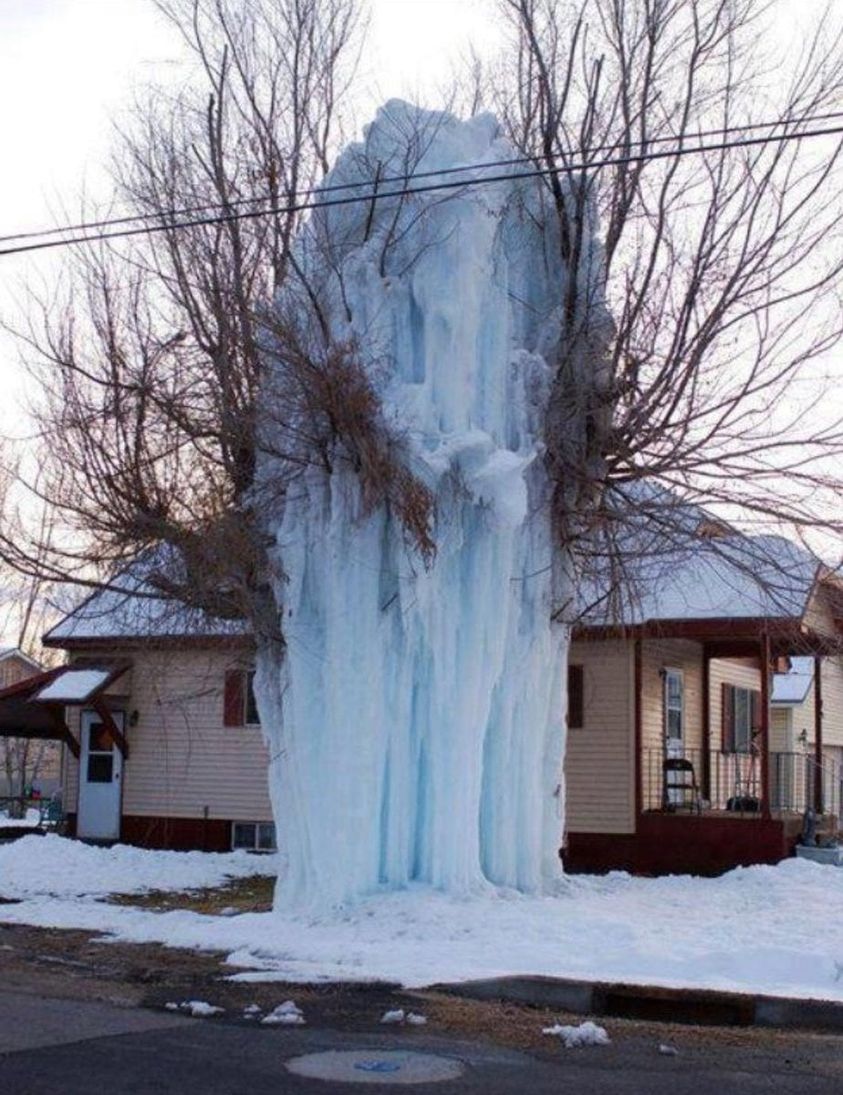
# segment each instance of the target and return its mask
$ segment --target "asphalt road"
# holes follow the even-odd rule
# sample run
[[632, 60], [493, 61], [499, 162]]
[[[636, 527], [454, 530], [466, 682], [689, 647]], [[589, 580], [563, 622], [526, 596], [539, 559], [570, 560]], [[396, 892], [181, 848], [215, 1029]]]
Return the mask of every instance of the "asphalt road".
[[[311, 1028], [259, 1028], [240, 1020], [183, 1018], [166, 1012], [0, 991], [0, 1092], [17, 1095], [127, 1093], [168, 1093], [214, 1095], [305, 1093], [358, 1089], [356, 1085], [330, 1083], [292, 1075], [284, 1066], [291, 1057], [321, 1050], [365, 1049], [369, 1053], [406, 1048], [459, 1060], [465, 1068], [460, 1079], [414, 1086], [419, 1092], [552, 1095], [630, 1095], [716, 1095], [768, 1093], [818, 1095], [843, 1090], [843, 1040], [830, 1037], [810, 1038], [790, 1057], [767, 1047], [710, 1046], [671, 1057], [660, 1055], [652, 1042], [634, 1041], [567, 1051], [561, 1047], [539, 1057], [476, 1042], [454, 1041], [423, 1032], [386, 1031], [368, 1035]], [[391, 1082], [367, 1090], [398, 1091], [399, 1086]]]

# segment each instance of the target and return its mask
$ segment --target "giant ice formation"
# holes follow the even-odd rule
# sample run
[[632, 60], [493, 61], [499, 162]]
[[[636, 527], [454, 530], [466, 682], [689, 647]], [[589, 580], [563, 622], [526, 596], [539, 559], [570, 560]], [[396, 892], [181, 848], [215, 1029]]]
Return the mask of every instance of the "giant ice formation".
[[[427, 571], [398, 523], [383, 507], [362, 518], [357, 477], [348, 466], [310, 470], [289, 494], [276, 530], [278, 555], [287, 579], [279, 588], [287, 650], [283, 665], [259, 660], [258, 695], [271, 753], [270, 785], [280, 842], [289, 859], [276, 896], [279, 905], [334, 905], [377, 890], [423, 883], [461, 895], [491, 884], [539, 892], [556, 877], [564, 810], [563, 782], [566, 628], [550, 621], [561, 569], [554, 562], [541, 433], [553, 357], [558, 345], [563, 278], [553, 224], [543, 209], [538, 180], [509, 178], [500, 182], [419, 195], [403, 202], [389, 197], [317, 211], [301, 242], [301, 259], [339, 341], [354, 337], [376, 381], [387, 420], [405, 439], [415, 472], [435, 490], [437, 557]], [[509, 159], [514, 155], [489, 114], [465, 122], [392, 101], [380, 110], [363, 143], [347, 147], [327, 181], [329, 186], [370, 180], [378, 163], [385, 177], [404, 171], [411, 152], [415, 174]]]

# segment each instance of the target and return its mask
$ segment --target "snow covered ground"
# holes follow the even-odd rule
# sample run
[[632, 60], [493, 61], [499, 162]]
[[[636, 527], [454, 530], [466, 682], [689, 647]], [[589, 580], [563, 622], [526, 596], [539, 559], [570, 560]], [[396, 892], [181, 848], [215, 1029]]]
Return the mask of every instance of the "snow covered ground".
[[217, 886], [229, 879], [275, 873], [278, 860], [273, 856], [254, 856], [242, 851], [225, 854], [155, 851], [120, 845], [109, 848], [92, 846], [50, 834], [45, 836], [28, 836], [0, 847], [0, 896], [15, 899], [53, 899], [98, 898], [112, 893], [129, 894], [160, 890], [188, 890]]
[[39, 810], [32, 808], [28, 808], [24, 818], [11, 818], [8, 811], [0, 810], [0, 828], [10, 829], [11, 828], [32, 828], [38, 825], [41, 817]]
[[94, 849], [56, 837], [30, 837], [0, 849], [0, 896], [21, 898], [21, 904], [0, 905], [0, 921], [84, 929], [122, 940], [227, 951], [234, 975], [242, 979], [290, 981], [388, 979], [416, 987], [434, 982], [516, 974], [538, 974], [764, 992], [843, 1001], [843, 977], [838, 977], [837, 962], [843, 962], [843, 870], [791, 859], [776, 867], [743, 868], [716, 879], [685, 877], [641, 879], [618, 873], [603, 877], [573, 877], [562, 882], [557, 896], [540, 898], [492, 890], [461, 899], [419, 887], [377, 896], [320, 917], [274, 913], [210, 916], [184, 911], [162, 913], [101, 903], [97, 894], [212, 885], [226, 878], [264, 872], [271, 864], [267, 859], [240, 855], [152, 852], [130, 848]]

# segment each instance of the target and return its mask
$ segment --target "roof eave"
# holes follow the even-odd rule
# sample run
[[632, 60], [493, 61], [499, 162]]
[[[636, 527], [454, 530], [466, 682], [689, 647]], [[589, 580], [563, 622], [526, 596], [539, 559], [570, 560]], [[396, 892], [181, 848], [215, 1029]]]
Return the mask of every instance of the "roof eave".
[[240, 648], [254, 645], [253, 637], [247, 633], [226, 635], [200, 635], [196, 634], [139, 636], [135, 635], [109, 635], [54, 637], [45, 636], [42, 642], [45, 647], [70, 651], [95, 650], [116, 645], [123, 649], [148, 649], [157, 647], [171, 649], [176, 646], [195, 648], [207, 647], [214, 648], [224, 648], [229, 647]]

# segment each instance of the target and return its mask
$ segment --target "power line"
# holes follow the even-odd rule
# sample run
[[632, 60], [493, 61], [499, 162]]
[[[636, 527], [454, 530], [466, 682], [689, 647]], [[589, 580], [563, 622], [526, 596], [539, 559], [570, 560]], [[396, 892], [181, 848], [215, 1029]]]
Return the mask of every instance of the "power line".
[[[253, 219], [265, 216], [295, 213], [386, 199], [405, 197], [432, 192], [467, 188], [473, 186], [576, 173], [695, 154], [768, 144], [782, 144], [793, 140], [843, 134], [843, 126], [722, 142], [580, 163], [455, 181], [434, 183], [419, 187], [404, 187], [389, 191], [374, 190], [369, 194], [293, 203], [260, 210], [238, 212], [198, 219], [138, 227], [111, 233], [100, 233], [40, 242], [0, 250], [0, 257], [73, 245], [133, 237], [139, 235]], [[450, 171], [484, 170], [496, 164], [475, 164], [426, 174], [440, 176]], [[315, 190], [320, 196], [326, 190]], [[348, 186], [366, 185], [361, 184], [342, 184]]]
[[[48, 237], [74, 231], [84, 231], [170, 217], [182, 216], [272, 201], [269, 197], [254, 196], [235, 199], [230, 202], [215, 202], [203, 205], [180, 207], [90, 221], [85, 221], [53, 228], [0, 235], [0, 243]], [[808, 124], [843, 117], [843, 110], [812, 115], [786, 117], [774, 120], [673, 135], [667, 135], [644, 140], [609, 143], [578, 151], [577, 155], [587, 155], [619, 148], [635, 148], [693, 139], [700, 140], [710, 137], [796, 124]], [[318, 185], [296, 191], [297, 196], [341, 192], [366, 186], [375, 187], [397, 183], [407, 184], [415, 180], [452, 175], [482, 168], [493, 168], [538, 163], [542, 157], [537, 155], [533, 157], [526, 156], [409, 174], [395, 175], [325, 186]]]

